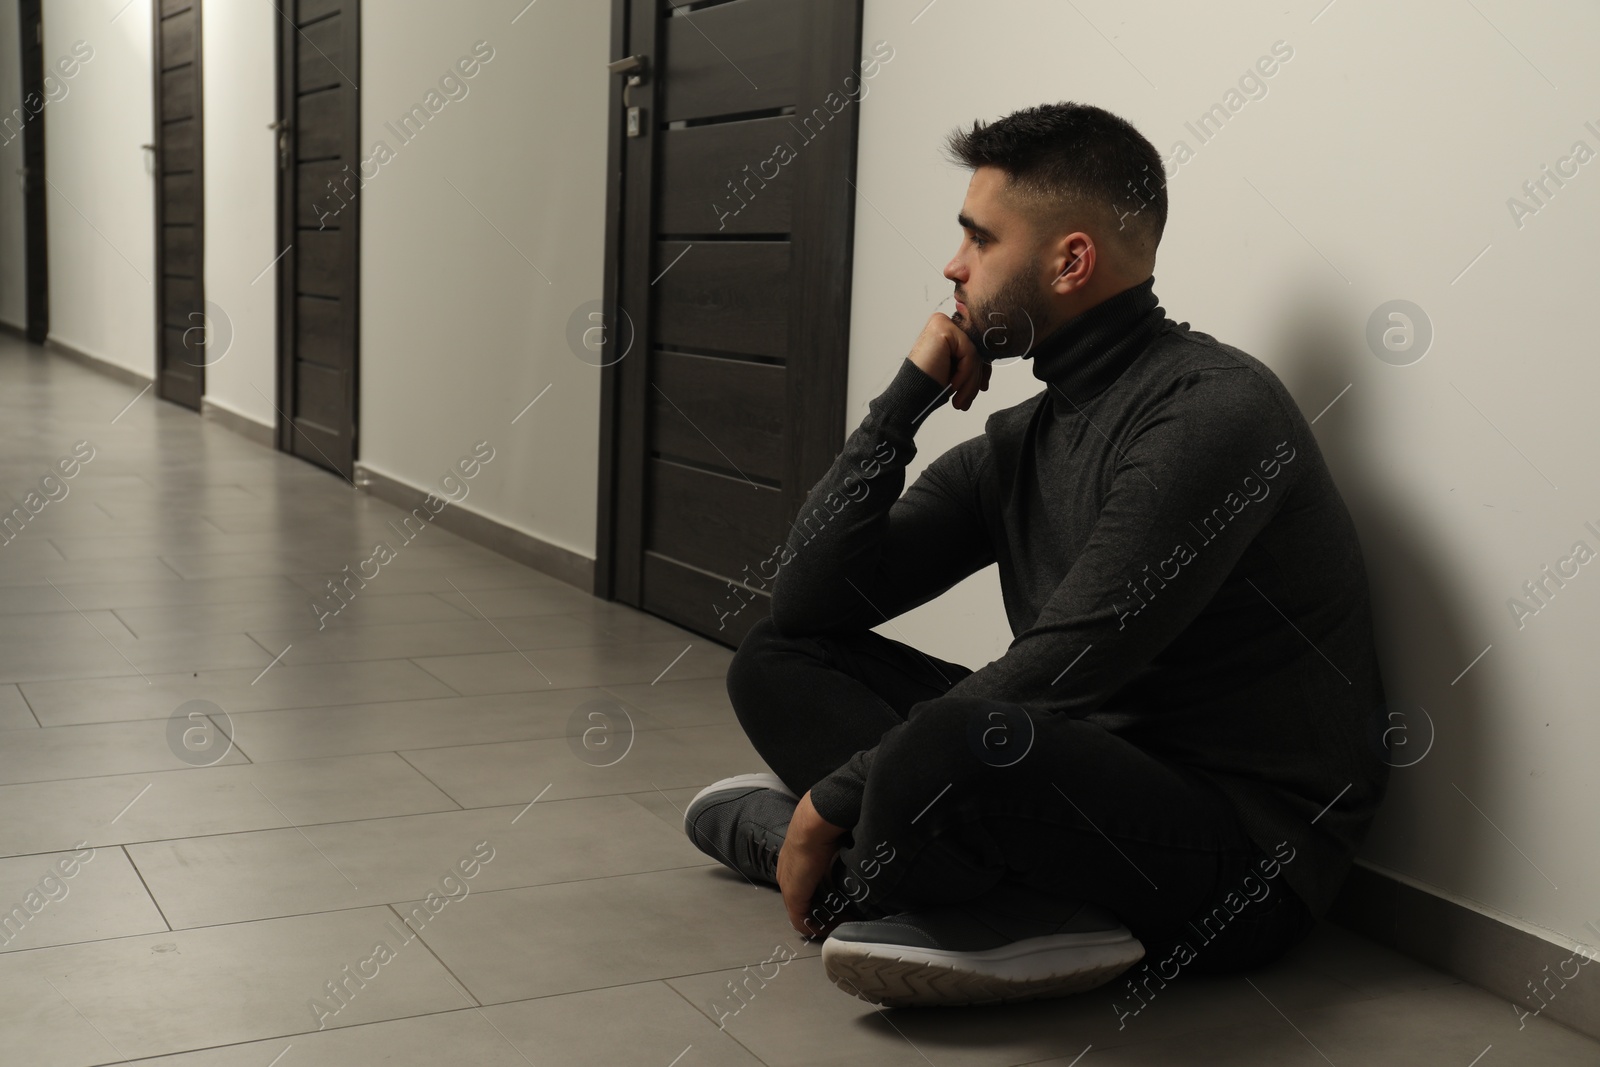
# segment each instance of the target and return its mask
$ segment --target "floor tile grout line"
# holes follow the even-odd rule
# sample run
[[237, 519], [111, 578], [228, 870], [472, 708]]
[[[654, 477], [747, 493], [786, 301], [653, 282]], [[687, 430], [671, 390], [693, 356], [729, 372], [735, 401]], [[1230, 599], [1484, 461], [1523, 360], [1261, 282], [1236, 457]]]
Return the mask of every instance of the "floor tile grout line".
[[156, 909], [168, 932], [172, 932], [173, 927], [165, 912], [145, 878], [143, 873], [128, 850], [127, 843], [118, 846], [129, 865], [139, 879], [151, 903]]
[[[428, 953], [460, 988], [469, 1000], [469, 1009], [481, 1009], [483, 1005], [480, 999], [439, 955], [423, 936], [424, 931], [412, 930], [413, 938], [426, 949]], [[412, 929], [395, 906], [397, 902], [389, 902], [385, 906], [408, 931]]]
[[113, 608], [107, 609], [129, 633], [135, 641], [139, 640], [139, 636], [123, 617], [118, 614], [118, 609]]
[[[692, 1010], [712, 1024], [716, 1024], [717, 1020], [710, 1018], [705, 1011], [688, 998], [687, 994], [673, 985], [671, 979], [663, 978], [655, 980], [669, 989], [681, 999]], [[760, 1064], [765, 1065], [769, 1062], [757, 1054], [754, 1049], [747, 1045], [729, 1030], [721, 1026], [717, 1026], [717, 1031], [730, 1039]]]
[[20, 685], [14, 685], [20, 697], [38, 725], [41, 730], [45, 728], [27, 695], [22, 689]]
[[[416, 662], [414, 657], [406, 657], [404, 661], [420, 670], [451, 691], [455, 696], [466, 696], [473, 695], [463, 693], [447, 682], [425, 666]], [[431, 657], [418, 657], [421, 658], [433, 658]]]
[[436, 782], [425, 772], [408, 758], [402, 750], [388, 750], [432, 787], [457, 807], [457, 810], [469, 810], [460, 801]]

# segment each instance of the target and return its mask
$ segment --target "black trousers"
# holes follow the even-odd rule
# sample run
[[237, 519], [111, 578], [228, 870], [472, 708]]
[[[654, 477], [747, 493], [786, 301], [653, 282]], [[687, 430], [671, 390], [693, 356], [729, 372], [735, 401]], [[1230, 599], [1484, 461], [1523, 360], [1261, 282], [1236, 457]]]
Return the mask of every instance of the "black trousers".
[[1094, 723], [1000, 702], [944, 695], [972, 670], [868, 631], [805, 637], [783, 637], [768, 618], [755, 626], [741, 644], [730, 666], [726, 685], [739, 722], [766, 764], [799, 795], [862, 750], [878, 747], [868, 772], [859, 819], [845, 836], [831, 879], [855, 902], [852, 913], [872, 917], [971, 900], [1009, 879], [1048, 895], [1094, 903], [1116, 915], [1146, 946], [1148, 962], [1177, 955], [1184, 970], [1224, 974], [1270, 962], [1308, 933], [1315, 919], [1281, 876], [1281, 862], [1293, 852], [1266, 853], [1246, 836], [1229, 802], [1212, 784], [1184, 766], [1162, 761]]

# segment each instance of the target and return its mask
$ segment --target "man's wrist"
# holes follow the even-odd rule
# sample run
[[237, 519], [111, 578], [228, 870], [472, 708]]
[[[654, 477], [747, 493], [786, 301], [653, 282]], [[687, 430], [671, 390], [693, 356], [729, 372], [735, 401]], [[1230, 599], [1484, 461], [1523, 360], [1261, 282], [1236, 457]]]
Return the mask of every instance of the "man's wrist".
[[821, 816], [813, 805], [808, 791], [799, 801], [786, 834], [786, 840], [794, 841], [797, 846], [822, 846], [831, 844], [847, 832], [847, 828], [830, 823]]

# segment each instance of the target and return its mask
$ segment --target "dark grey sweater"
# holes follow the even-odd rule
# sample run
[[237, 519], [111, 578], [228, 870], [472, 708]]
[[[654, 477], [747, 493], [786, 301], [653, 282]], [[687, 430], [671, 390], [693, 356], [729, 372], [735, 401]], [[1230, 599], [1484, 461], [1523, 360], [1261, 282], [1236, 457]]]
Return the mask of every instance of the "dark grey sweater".
[[[956, 684], [950, 693], [993, 698], [1092, 721], [1157, 756], [1201, 772], [1231, 800], [1252, 840], [1269, 853], [1286, 840], [1297, 850], [1283, 876], [1316, 915], [1326, 913], [1384, 793], [1389, 767], [1369, 739], [1384, 699], [1372, 634], [1366, 575], [1352, 522], [1303, 416], [1274, 374], [1251, 356], [1164, 316], [1151, 278], [1080, 314], [1033, 348], [1032, 371], [1048, 387], [1030, 400], [989, 415], [983, 433], [944, 452], [902, 493], [916, 429], [948, 392], [907, 358], [809, 497], [788, 541], [792, 555], [775, 578], [770, 611], [780, 632], [795, 635], [874, 626], [930, 600], [981, 568], [996, 562], [1013, 640], [1005, 654]], [[811, 789], [818, 813], [835, 825], [854, 826], [874, 750], [865, 750]]]

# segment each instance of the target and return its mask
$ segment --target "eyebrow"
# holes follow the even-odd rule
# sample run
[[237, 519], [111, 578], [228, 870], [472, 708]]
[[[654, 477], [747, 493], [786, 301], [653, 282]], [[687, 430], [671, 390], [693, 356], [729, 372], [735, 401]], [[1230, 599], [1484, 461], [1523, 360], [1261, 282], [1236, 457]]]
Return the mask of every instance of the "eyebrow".
[[977, 223], [964, 213], [958, 213], [957, 220], [959, 225], [992, 241], [997, 240], [996, 236], [993, 232]]

